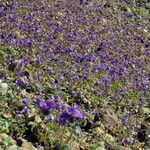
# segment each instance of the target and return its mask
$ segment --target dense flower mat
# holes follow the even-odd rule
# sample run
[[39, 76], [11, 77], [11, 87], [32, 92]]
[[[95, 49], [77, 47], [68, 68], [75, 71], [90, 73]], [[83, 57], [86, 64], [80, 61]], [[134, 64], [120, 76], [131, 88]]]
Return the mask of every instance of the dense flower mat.
[[[16, 142], [16, 146], [23, 147], [25, 141], [36, 149], [40, 146], [46, 150], [57, 149], [63, 150], [66, 149], [84, 150], [89, 149], [94, 150], [99, 148], [103, 150], [108, 149], [120, 150], [127, 149], [143, 149], [148, 150], [150, 137], [149, 121], [150, 79], [150, 49], [149, 32], [150, 28], [149, 23], [148, 1], [112, 0], [26, 0], [0, 1], [0, 108], [0, 145], [5, 149], [13, 145], [10, 139], [13, 138]], [[4, 134], [8, 135], [12, 138], [4, 138]]]

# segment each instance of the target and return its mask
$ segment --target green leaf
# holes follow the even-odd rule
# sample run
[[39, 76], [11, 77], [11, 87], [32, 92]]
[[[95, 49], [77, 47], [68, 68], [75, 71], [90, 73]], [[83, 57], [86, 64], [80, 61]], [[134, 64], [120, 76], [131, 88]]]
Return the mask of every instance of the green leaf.
[[98, 143], [93, 144], [90, 146], [90, 150], [106, 150], [104, 147], [104, 142], [100, 142]]
[[48, 138], [47, 141], [48, 143], [53, 144], [58, 140], [55, 138]]
[[63, 146], [62, 149], [63, 150], [73, 150], [72, 146], [69, 144], [67, 144]]
[[143, 6], [142, 5], [139, 9], [140, 16], [141, 15], [145, 16], [148, 15], [148, 10]]
[[9, 128], [9, 123], [4, 119], [0, 118], [0, 133], [7, 132], [8, 132]]

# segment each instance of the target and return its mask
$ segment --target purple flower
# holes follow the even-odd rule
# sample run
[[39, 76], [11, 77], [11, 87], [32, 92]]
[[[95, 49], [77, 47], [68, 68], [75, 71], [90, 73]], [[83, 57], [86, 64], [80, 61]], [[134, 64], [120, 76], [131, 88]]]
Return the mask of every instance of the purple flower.
[[22, 103], [27, 104], [29, 103], [29, 99], [27, 98], [23, 98], [22, 101]]
[[60, 107], [58, 103], [55, 103], [49, 100], [45, 101], [41, 101], [40, 103], [40, 106], [41, 110], [45, 110], [58, 109]]
[[5, 40], [7, 39], [7, 35], [5, 34], [1, 34], [1, 38]]
[[129, 137], [125, 138], [123, 138], [122, 142], [126, 143], [130, 143], [131, 142], [131, 138]]
[[84, 119], [86, 118], [86, 115], [85, 114], [80, 112], [78, 109], [78, 107], [74, 106], [76, 107], [70, 107], [66, 109], [66, 113], [70, 116], [75, 118]]
[[53, 56], [48, 56], [48, 60], [51, 61], [53, 60]]
[[22, 114], [17, 114], [16, 116], [20, 118], [24, 117], [23, 116]]
[[50, 74], [54, 74], [55, 73], [53, 69], [49, 67], [45, 69], [47, 70], [46, 71]]
[[132, 114], [131, 110], [130, 112], [129, 110], [127, 113], [128, 116], [131, 116]]
[[79, 107], [80, 106], [76, 105], [73, 107], [69, 107], [60, 114], [60, 117], [57, 118], [56, 121], [61, 124], [63, 125], [67, 123], [68, 122], [70, 118], [81, 119], [85, 119], [86, 117], [86, 116], [83, 112], [82, 114], [79, 110], [78, 111]]
[[132, 104], [131, 103], [128, 99], [124, 101], [126, 102], [125, 103], [128, 105]]
[[47, 104], [43, 101], [41, 101], [40, 104], [40, 109], [42, 110], [46, 110], [47, 108]]
[[121, 120], [123, 124], [127, 124], [128, 120], [127, 116], [125, 116], [127, 115], [123, 116], [122, 120]]
[[38, 98], [35, 98], [34, 103], [38, 105], [39, 105], [42, 100]]
[[8, 59], [11, 59], [12, 57], [12, 55], [10, 54], [6, 54], [6, 56], [4, 56]]
[[79, 62], [78, 63], [82, 62], [83, 58], [81, 56], [77, 56], [75, 59], [75, 62]]
[[21, 112], [21, 113], [26, 114], [32, 113], [31, 112], [31, 110], [27, 108], [23, 108]]
[[5, 77], [5, 73], [1, 71], [0, 72], [0, 78]]
[[39, 57], [34, 60], [38, 63], [42, 63], [43, 59]]
[[21, 58], [19, 62], [18, 63], [19, 66], [23, 66], [27, 64], [28, 60], [27, 58]]
[[125, 87], [121, 89], [120, 92], [122, 94], [128, 94], [127, 89], [128, 91], [128, 87]]
[[59, 107], [57, 104], [49, 100], [45, 102], [47, 107], [47, 109], [53, 109]]
[[55, 100], [59, 100], [61, 98], [57, 95], [54, 95], [53, 98]]
[[91, 113], [95, 116], [99, 114], [99, 110], [97, 109], [96, 109]]
[[143, 106], [145, 103], [144, 99], [142, 98], [140, 98], [139, 101], [139, 106]]
[[28, 42], [30, 41], [22, 43], [25, 45], [23, 46], [31, 47], [32, 46], [32, 42]]
[[56, 123], [57, 122], [62, 125], [64, 125], [68, 123], [68, 122], [67, 118], [63, 117], [59, 117], [56, 119]]
[[17, 79], [15, 83], [20, 86], [20, 85], [24, 84], [28, 81], [27, 78], [24, 77], [22, 78]]
[[119, 71], [118, 75], [119, 73], [119, 75], [123, 75], [125, 70], [124, 68], [120, 68]]

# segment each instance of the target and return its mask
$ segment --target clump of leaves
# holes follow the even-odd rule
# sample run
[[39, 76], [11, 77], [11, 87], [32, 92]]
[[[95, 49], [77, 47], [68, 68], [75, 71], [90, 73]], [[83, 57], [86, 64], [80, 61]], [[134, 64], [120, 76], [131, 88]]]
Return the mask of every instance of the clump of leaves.
[[9, 126], [10, 126], [8, 121], [7, 120], [0, 117], [0, 133], [5, 133], [9, 132]]
[[143, 6], [141, 6], [138, 11], [139, 11], [139, 14], [143, 16], [147, 16], [149, 14], [148, 9], [147, 9]]

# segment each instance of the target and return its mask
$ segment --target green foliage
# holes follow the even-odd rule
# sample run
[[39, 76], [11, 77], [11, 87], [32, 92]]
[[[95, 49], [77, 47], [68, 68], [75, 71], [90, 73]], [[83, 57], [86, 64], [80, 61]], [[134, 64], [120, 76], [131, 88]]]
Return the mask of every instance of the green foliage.
[[142, 5], [139, 9], [139, 11], [140, 15], [147, 16], [149, 13], [147, 9], [143, 6]]
[[97, 143], [90, 145], [90, 150], [105, 150], [104, 146], [104, 142], [100, 142], [98, 143]]
[[1, 144], [7, 146], [12, 144], [12, 138], [8, 136], [9, 137], [3, 138], [2, 139], [0, 142]]
[[57, 145], [58, 150], [73, 150], [72, 146], [69, 144], [64, 144], [62, 143]]
[[9, 122], [6, 120], [0, 117], [0, 133], [7, 133], [9, 130]]

